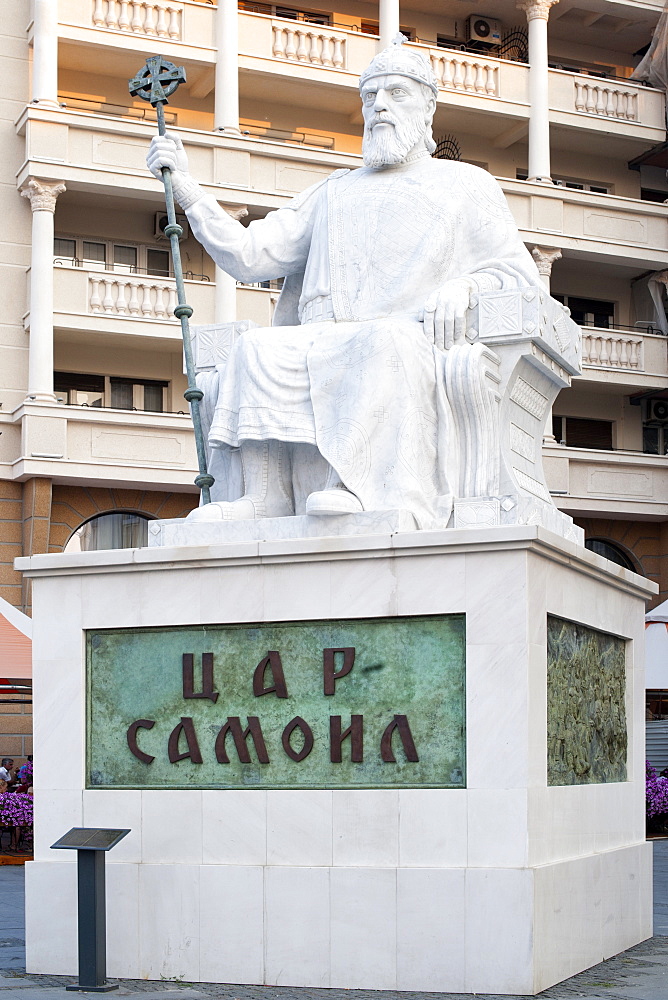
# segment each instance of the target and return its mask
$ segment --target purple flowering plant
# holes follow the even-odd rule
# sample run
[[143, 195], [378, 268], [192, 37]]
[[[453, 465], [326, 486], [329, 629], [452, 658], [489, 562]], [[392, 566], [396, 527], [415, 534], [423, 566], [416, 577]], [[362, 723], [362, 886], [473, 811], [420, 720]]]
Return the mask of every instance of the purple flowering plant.
[[11, 827], [28, 827], [33, 825], [33, 797], [26, 793], [5, 792], [0, 794], [0, 826]]
[[650, 818], [663, 814], [668, 814], [668, 778], [664, 777], [658, 775], [656, 769], [648, 762], [646, 762], [646, 816]]

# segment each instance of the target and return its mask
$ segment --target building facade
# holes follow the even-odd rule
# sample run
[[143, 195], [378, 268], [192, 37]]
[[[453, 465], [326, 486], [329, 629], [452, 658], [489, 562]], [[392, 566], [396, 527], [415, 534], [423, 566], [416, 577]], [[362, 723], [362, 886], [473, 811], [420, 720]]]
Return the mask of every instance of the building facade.
[[[440, 155], [460, 157], [490, 170], [501, 182], [519, 229], [546, 282], [584, 327], [584, 375], [556, 401], [544, 448], [545, 470], [556, 504], [584, 527], [589, 544], [660, 584], [659, 602], [668, 598], [668, 341], [663, 302], [668, 254], [665, 94], [629, 79], [660, 18], [663, 0], [497, 0], [492, 4], [453, 0], [389, 0], [282, 6], [233, 0], [78, 0], [2, 0], [4, 75], [0, 106], [3, 317], [0, 335], [0, 596], [30, 614], [30, 591], [12, 565], [16, 555], [141, 543], [150, 518], [183, 516], [197, 503], [195, 450], [186, 403], [179, 324], [172, 314], [176, 294], [165, 241], [163, 191], [145, 167], [145, 151], [156, 126], [151, 107], [130, 97], [127, 82], [155, 52], [185, 68], [187, 77], [167, 108], [168, 125], [185, 143], [194, 176], [231, 212], [252, 222], [333, 170], [361, 164], [362, 120], [357, 89], [358, 74], [400, 28], [431, 62], [440, 84], [435, 122]], [[198, 324], [248, 318], [269, 325], [279, 289], [238, 285], [216, 267], [186, 229], [182, 247], [188, 299]]]

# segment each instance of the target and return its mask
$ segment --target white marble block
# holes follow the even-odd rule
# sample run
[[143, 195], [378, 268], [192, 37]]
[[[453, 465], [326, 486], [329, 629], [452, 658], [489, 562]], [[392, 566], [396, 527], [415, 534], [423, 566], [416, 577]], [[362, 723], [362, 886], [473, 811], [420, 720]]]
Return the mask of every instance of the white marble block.
[[[230, 541], [226, 543], [36, 556], [17, 562], [34, 583], [36, 856], [26, 867], [27, 972], [76, 974], [76, 871], [68, 852], [53, 852], [49, 845], [73, 825], [129, 826], [133, 832], [108, 857], [108, 966], [111, 976], [293, 986], [532, 995], [651, 936], [651, 849], [644, 836], [644, 603], [654, 585], [540, 526], [503, 525], [320, 538]], [[99, 788], [87, 786], [85, 630], [451, 615], [466, 615], [466, 787], [318, 788]], [[548, 614], [618, 636], [626, 641], [627, 781], [563, 786], [548, 785], [546, 644]], [[119, 733], [118, 760], [128, 751], [124, 733]], [[143, 670], [138, 657], [127, 661], [127, 672]]]

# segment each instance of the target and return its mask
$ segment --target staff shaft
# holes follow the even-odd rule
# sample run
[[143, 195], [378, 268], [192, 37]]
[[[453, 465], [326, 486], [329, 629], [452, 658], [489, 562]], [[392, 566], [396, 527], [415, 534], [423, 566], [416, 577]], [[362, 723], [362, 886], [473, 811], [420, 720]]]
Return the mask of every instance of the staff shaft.
[[[178, 306], [173, 310], [181, 325], [188, 387], [184, 395], [190, 406], [193, 423], [198, 463], [199, 474], [194, 481], [201, 491], [203, 505], [211, 502], [210, 489], [215, 480], [207, 470], [207, 459], [200, 412], [200, 403], [204, 394], [197, 386], [189, 323], [189, 319], [193, 311], [186, 301], [185, 288], [182, 267], [179, 239], [183, 231], [181, 226], [177, 224], [171, 172], [167, 166], [161, 170], [164, 187], [168, 224], [164, 231], [169, 238], [176, 285]], [[164, 102], [157, 102], [155, 106], [157, 114], [159, 135], [165, 136]]]

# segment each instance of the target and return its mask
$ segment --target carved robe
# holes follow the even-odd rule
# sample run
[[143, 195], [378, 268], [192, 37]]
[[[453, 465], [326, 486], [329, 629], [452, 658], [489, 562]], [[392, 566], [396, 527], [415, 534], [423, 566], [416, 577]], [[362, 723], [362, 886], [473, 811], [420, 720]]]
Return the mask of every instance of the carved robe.
[[216, 396], [208, 443], [225, 453], [226, 483], [217, 484], [215, 499], [236, 499], [241, 485], [233, 454], [240, 441], [273, 439], [314, 444], [367, 510], [402, 508], [412, 512], [421, 528], [446, 520], [453, 497], [459, 495], [460, 457], [458, 421], [453, 418], [453, 404], [461, 414], [461, 395], [483, 347], [465, 344], [443, 354], [426, 339], [422, 322], [424, 304], [430, 294], [452, 278], [468, 277], [475, 292], [537, 284], [537, 268], [521, 241], [500, 188], [487, 172], [466, 164], [425, 158], [393, 167], [338, 172], [304, 192], [289, 205], [246, 228], [228, 216], [211, 197], [202, 198], [187, 211], [194, 233], [220, 267], [242, 282], [286, 277], [272, 329], [250, 329], [237, 339], [224, 366], [208, 381], [207, 394]]

